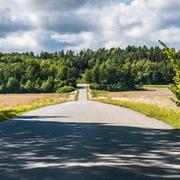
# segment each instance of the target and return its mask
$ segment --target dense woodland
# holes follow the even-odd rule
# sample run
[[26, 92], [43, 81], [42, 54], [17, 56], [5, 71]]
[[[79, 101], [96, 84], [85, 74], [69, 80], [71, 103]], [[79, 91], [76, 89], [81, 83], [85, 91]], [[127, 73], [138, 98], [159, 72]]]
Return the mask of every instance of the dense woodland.
[[[106, 49], [100, 49], [96, 51], [90, 50], [84, 50], [77, 53], [70, 51], [65, 52], [63, 51], [52, 53], [42, 52], [38, 55], [34, 55], [32, 52], [22, 53], [0, 53], [0, 93], [28, 93], [37, 92], [35, 93], [44, 92], [56, 92], [64, 86], [70, 86], [75, 87], [78, 80], [82, 79], [88, 83], [90, 83], [92, 88], [104, 90], [130, 90], [135, 88], [144, 84], [168, 84], [173, 83], [173, 77], [175, 74], [172, 65], [162, 50], [158, 47], [147, 48], [146, 46], [142, 47], [129, 46], [125, 49], [118, 48]], [[180, 57], [180, 51], [176, 55]]]

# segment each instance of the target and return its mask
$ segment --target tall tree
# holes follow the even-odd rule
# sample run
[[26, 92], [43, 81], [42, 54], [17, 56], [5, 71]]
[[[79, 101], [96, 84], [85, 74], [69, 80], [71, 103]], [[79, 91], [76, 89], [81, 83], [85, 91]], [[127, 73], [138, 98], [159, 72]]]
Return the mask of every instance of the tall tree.
[[164, 48], [165, 53], [170, 60], [173, 66], [175, 73], [174, 81], [174, 85], [172, 86], [172, 90], [176, 96], [178, 100], [177, 104], [178, 103], [180, 106], [180, 58], [179, 60], [176, 52], [174, 48], [170, 48], [166, 46], [163, 42], [159, 40], [160, 43]]

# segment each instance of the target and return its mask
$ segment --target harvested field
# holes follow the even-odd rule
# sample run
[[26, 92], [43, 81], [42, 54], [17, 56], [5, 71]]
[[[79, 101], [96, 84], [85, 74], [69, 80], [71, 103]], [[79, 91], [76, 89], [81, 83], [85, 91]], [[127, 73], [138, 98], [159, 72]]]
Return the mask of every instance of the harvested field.
[[113, 92], [95, 92], [95, 97], [98, 98], [102, 98], [104, 97], [109, 98], [115, 100], [120, 100], [127, 101], [138, 102], [148, 104], [154, 104], [160, 107], [163, 107], [177, 111], [180, 111], [180, 107], [177, 107], [176, 103], [174, 101], [176, 100], [174, 95], [172, 93], [168, 88], [155, 88], [147, 87], [149, 88], [144, 88], [146, 89], [141, 91], [137, 91]]
[[69, 98], [69, 94], [60, 94], [51, 93], [47, 94], [0, 94], [0, 108], [7, 107], [13, 107], [21, 105], [29, 105], [39, 100], [46, 98], [51, 98], [59, 100], [67, 100], [65, 99]]
[[153, 104], [157, 105], [161, 107], [166, 107], [170, 109], [176, 110], [180, 110], [180, 107], [177, 107], [176, 103], [174, 102], [175, 98], [171, 91], [169, 89], [165, 88], [148, 88], [143, 91], [139, 91], [121, 92], [112, 92], [108, 93], [108, 97], [113, 99], [120, 100], [125, 100], [129, 101], [138, 102], [149, 104]]

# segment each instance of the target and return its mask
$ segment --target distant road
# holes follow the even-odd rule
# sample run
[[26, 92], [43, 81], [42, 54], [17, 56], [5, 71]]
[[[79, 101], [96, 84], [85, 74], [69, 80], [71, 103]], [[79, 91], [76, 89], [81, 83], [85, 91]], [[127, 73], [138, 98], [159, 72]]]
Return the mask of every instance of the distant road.
[[0, 180], [30, 180], [52, 180], [56, 179], [63, 180], [98, 180], [105, 179], [109, 180], [128, 179], [180, 179], [180, 131], [172, 129], [169, 125], [131, 110], [112, 105], [88, 101], [86, 95], [85, 85], [81, 85], [81, 87], [78, 101], [71, 102], [45, 107], [25, 114], [15, 119], [0, 124]]

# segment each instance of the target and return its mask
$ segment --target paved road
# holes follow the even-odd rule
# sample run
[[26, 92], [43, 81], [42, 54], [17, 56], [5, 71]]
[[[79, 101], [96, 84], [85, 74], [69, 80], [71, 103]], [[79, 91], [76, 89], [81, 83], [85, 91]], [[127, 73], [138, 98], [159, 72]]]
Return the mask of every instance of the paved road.
[[39, 109], [28, 113], [15, 119], [0, 124], [0, 179], [5, 180], [97, 180], [139, 179], [180, 179], [180, 131], [174, 130], [166, 124], [133, 111], [127, 109], [100, 103], [87, 101], [86, 95], [86, 91], [82, 86], [78, 101], [55, 105]]

